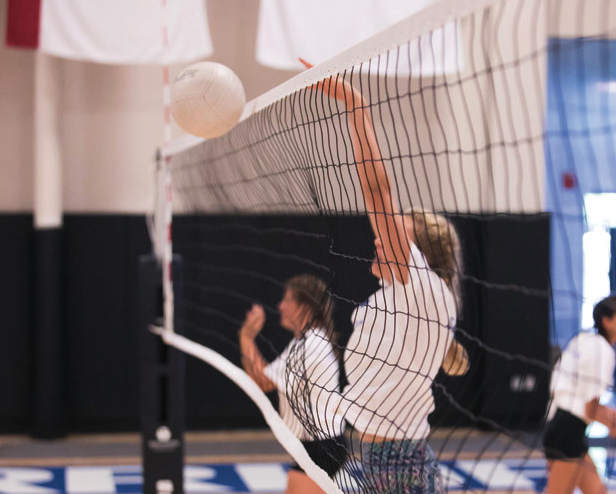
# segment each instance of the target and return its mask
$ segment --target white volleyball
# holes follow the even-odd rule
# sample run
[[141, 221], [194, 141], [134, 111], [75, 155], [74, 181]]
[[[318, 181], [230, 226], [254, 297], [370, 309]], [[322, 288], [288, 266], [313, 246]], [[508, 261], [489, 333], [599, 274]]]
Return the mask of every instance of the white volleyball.
[[171, 87], [171, 112], [177, 124], [186, 132], [199, 137], [212, 138], [225, 134], [239, 121], [245, 105], [245, 93], [242, 83], [236, 74], [227, 66], [214, 62], [199, 62], [183, 69], [176, 77]]

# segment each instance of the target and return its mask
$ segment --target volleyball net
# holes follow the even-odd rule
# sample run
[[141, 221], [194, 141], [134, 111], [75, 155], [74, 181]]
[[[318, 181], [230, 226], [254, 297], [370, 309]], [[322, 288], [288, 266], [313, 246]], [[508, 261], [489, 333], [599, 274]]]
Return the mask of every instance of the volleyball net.
[[[539, 439], [548, 408], [552, 350], [579, 329], [583, 298], [582, 243], [585, 193], [616, 190], [615, 103], [614, 99], [616, 8], [610, 0], [461, 0], [435, 3], [392, 28], [248, 103], [242, 121], [225, 136], [173, 152], [170, 160], [175, 200], [174, 249], [183, 259], [182, 345], [189, 352], [221, 356], [232, 380], [247, 361], [237, 334], [253, 304], [262, 305], [265, 324], [254, 340], [266, 363], [275, 360], [292, 336], [280, 328], [280, 304], [293, 277], [310, 274], [325, 282], [327, 298], [319, 294], [320, 307], [332, 308], [336, 338], [319, 328], [312, 310], [305, 327], [320, 330], [291, 342], [284, 366], [270, 367], [269, 375], [302, 433], [283, 427], [287, 440], [332, 438], [346, 426], [346, 459], [331, 491], [377, 492], [378, 476], [389, 468], [385, 453], [376, 451], [383, 438], [426, 438], [435, 455], [445, 490], [541, 490], [541, 484], [519, 473], [542, 457]], [[382, 214], [411, 220], [415, 248], [405, 264], [412, 282], [389, 298], [373, 275], [374, 227]], [[208, 390], [204, 389], [229, 417], [239, 416], [243, 397], [230, 387]], [[451, 240], [450, 224], [462, 249], [447, 277], [432, 262], [446, 250], [442, 232]], [[459, 373], [447, 368], [446, 356], [454, 340], [469, 357]], [[376, 176], [389, 187], [391, 205], [365, 191], [381, 194], [384, 189], [365, 186]], [[367, 442], [378, 466], [358, 460]], [[336, 97], [335, 88], [346, 88], [348, 98]], [[436, 237], [421, 237], [430, 229], [438, 231]], [[376, 230], [385, 243], [389, 232]], [[447, 302], [446, 290], [459, 299]]]

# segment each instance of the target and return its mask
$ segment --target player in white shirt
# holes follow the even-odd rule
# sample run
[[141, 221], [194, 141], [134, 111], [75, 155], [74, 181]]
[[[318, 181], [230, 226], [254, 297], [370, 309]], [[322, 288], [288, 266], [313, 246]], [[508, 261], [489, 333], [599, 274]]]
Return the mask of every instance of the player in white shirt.
[[608, 427], [611, 436], [616, 436], [616, 411], [599, 403], [600, 396], [609, 388], [613, 387], [613, 379], [616, 357], [613, 346], [616, 342], [616, 296], [610, 296], [599, 302], [594, 308], [593, 315], [596, 333], [581, 332], [568, 343], [552, 374], [551, 385], [552, 398], [549, 415], [550, 420], [546, 427], [543, 440], [545, 453], [548, 460], [549, 476], [547, 486], [547, 494], [564, 494], [573, 493], [577, 485], [584, 494], [607, 492], [588, 453], [586, 426], [593, 421], [601, 422]]
[[[286, 425], [302, 442], [308, 453], [316, 464], [332, 476], [340, 469], [346, 458], [346, 445], [343, 437], [344, 421], [340, 411], [339, 366], [334, 338], [332, 317], [333, 305], [325, 283], [313, 275], [306, 274], [293, 277], [286, 282], [283, 297], [278, 306], [281, 326], [293, 333], [294, 337], [281, 354], [271, 364], [266, 362], [254, 341], [264, 324], [265, 316], [263, 308], [256, 304], [249, 310], [239, 335], [243, 366], [247, 372], [266, 393], [277, 389], [279, 400], [279, 411]], [[315, 494], [324, 492], [295, 463], [290, 469], [286, 494]]]
[[360, 434], [365, 492], [387, 494], [428, 494], [442, 491], [440, 473], [433, 453], [426, 441], [429, 432], [428, 415], [435, 408], [431, 385], [441, 366], [452, 375], [463, 374], [468, 367], [468, 358], [463, 348], [452, 339], [456, 322], [459, 263], [459, 242], [454, 228], [443, 216], [421, 211], [413, 214], [400, 211], [392, 194], [391, 182], [381, 156], [367, 103], [358, 90], [342, 80], [342, 76], [335, 76], [313, 86], [345, 104], [355, 163], [368, 216], [375, 236], [375, 257], [370, 271], [381, 281], [381, 288], [355, 310], [353, 317], [354, 329], [344, 354], [344, 364], [349, 384], [344, 391], [345, 417]]

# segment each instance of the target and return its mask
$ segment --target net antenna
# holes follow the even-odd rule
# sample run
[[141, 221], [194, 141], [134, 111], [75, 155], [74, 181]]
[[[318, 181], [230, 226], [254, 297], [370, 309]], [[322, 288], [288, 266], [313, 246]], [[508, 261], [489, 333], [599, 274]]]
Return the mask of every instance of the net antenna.
[[[156, 257], [162, 265], [163, 311], [163, 329], [170, 333], [174, 333], [174, 304], [173, 281], [173, 254], [172, 231], [173, 209], [173, 191], [171, 174], [169, 164], [170, 157], [169, 146], [172, 140], [170, 72], [169, 65], [165, 63], [162, 67], [163, 126], [163, 140], [161, 148], [157, 150], [156, 163], [156, 202], [154, 222], [155, 226], [154, 251]], [[168, 47], [168, 42], [166, 0], [162, 0], [163, 22], [162, 36], [164, 47]]]
[[[155, 218], [155, 255], [162, 267], [163, 318], [162, 323], [162, 329], [168, 334], [174, 334], [174, 300], [173, 277], [173, 248], [172, 233], [173, 211], [173, 189], [167, 148], [170, 141], [170, 137], [157, 153], [156, 177], [157, 187], [157, 208]], [[171, 133], [171, 122], [165, 122], [165, 137]], [[169, 88], [168, 83], [164, 87], [165, 101], [168, 106]], [[165, 76], [168, 81], [168, 66]], [[165, 117], [170, 113], [166, 110]]]

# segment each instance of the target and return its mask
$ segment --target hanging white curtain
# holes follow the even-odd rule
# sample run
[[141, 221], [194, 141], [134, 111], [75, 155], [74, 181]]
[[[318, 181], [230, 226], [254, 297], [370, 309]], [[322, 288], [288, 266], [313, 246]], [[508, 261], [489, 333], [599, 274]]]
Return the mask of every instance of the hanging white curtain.
[[[213, 51], [208, 26], [205, 1], [169, 0], [161, 6], [162, 0], [42, 0], [39, 24], [39, 50], [45, 53], [64, 58], [110, 64], [166, 64], [183, 63], [208, 57]], [[168, 49], [163, 49], [163, 29], [165, 25], [168, 36]]]
[[[304, 68], [298, 61], [298, 55], [316, 65], [370, 37], [429, 5], [436, 2], [432, 0], [261, 0], [256, 49], [256, 57], [259, 63], [273, 68], [291, 70]], [[437, 53], [440, 42], [455, 43], [457, 38], [454, 24], [448, 25], [444, 31], [431, 34], [430, 41], [422, 42], [422, 49]], [[438, 60], [433, 69], [438, 72], [454, 66], [459, 60]]]

